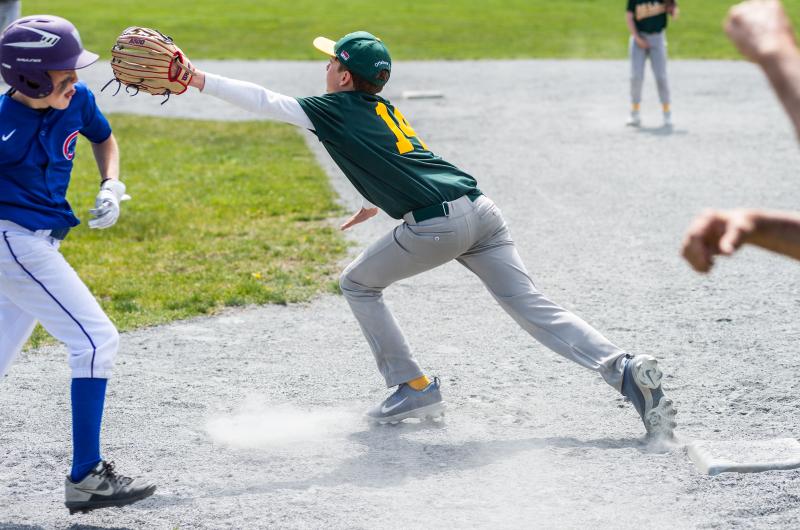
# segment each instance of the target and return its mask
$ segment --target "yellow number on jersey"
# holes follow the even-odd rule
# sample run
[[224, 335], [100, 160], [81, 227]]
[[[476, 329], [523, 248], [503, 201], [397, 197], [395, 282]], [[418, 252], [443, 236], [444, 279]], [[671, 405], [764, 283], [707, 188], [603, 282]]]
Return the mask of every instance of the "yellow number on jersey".
[[376, 107], [376, 114], [382, 118], [397, 139], [396, 146], [400, 154], [407, 153], [414, 150], [414, 146], [409, 139], [416, 137], [424, 149], [428, 149], [425, 143], [419, 138], [414, 130], [402, 114], [396, 107], [394, 110], [394, 116], [397, 122], [392, 118], [386, 105], [382, 103], [378, 103]]

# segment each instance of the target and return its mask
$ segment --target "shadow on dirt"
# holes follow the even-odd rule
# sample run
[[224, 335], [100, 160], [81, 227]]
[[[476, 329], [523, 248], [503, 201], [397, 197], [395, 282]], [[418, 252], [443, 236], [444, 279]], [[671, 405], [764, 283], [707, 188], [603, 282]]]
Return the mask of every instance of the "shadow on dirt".
[[656, 127], [645, 127], [643, 126], [636, 128], [637, 134], [648, 134], [654, 136], [670, 136], [674, 135], [678, 136], [687, 135], [689, 134], [688, 130], [682, 129], [676, 129], [672, 126], [662, 126]]

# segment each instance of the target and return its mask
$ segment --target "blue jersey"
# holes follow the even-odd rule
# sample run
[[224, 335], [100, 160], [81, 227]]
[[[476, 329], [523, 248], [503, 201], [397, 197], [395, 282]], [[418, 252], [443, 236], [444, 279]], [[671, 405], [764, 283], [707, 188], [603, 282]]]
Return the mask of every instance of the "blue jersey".
[[8, 220], [31, 230], [73, 227], [80, 223], [66, 199], [78, 135], [82, 135], [94, 143], [101, 143], [111, 136], [110, 125], [98, 108], [93, 95], [83, 82], [79, 82], [68, 108], [64, 110], [39, 110], [33, 109], [13, 99], [7, 94], [0, 96], [0, 220]]

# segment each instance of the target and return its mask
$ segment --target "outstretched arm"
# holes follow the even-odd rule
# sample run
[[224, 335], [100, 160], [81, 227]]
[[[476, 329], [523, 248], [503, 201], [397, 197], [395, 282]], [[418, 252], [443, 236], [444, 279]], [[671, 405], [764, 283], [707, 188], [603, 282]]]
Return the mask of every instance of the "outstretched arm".
[[189, 84], [205, 93], [219, 98], [238, 107], [274, 120], [289, 123], [310, 130], [316, 129], [295, 98], [274, 92], [258, 85], [249, 82], [231, 79], [196, 70]]
[[681, 253], [696, 271], [707, 272], [712, 268], [715, 255], [731, 255], [745, 243], [754, 245], [800, 260], [800, 213], [739, 209], [726, 211], [708, 210], [694, 220], [685, 237]]
[[793, 123], [796, 132], [800, 137], [800, 57], [791, 24], [779, 0], [752, 0], [736, 5], [730, 9], [725, 25], [725, 30], [732, 41], [744, 56], [760, 65], [764, 71]]

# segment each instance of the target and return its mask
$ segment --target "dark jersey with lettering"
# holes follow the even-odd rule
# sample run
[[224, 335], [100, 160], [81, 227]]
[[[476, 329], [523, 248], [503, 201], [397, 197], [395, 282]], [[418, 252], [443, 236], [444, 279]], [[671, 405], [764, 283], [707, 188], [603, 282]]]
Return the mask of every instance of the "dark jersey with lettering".
[[661, 0], [628, 0], [627, 7], [627, 11], [633, 13], [637, 31], [648, 33], [656, 33], [664, 30], [667, 26], [667, 6], [665, 1]]
[[413, 210], [454, 200], [468, 193], [478, 193], [475, 179], [430, 151], [398, 109], [382, 97], [363, 92], [347, 91], [320, 96], [296, 98], [315, 128], [315, 133], [335, 162], [358, 191], [368, 200], [396, 219]]

